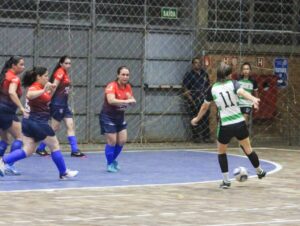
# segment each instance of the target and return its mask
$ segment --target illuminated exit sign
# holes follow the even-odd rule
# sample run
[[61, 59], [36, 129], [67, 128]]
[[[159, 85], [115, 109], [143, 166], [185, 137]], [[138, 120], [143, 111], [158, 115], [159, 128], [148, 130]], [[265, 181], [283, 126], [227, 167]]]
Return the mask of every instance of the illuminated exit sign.
[[171, 19], [177, 19], [178, 15], [178, 13], [177, 8], [164, 7], [162, 8], [161, 9], [161, 16], [162, 18]]

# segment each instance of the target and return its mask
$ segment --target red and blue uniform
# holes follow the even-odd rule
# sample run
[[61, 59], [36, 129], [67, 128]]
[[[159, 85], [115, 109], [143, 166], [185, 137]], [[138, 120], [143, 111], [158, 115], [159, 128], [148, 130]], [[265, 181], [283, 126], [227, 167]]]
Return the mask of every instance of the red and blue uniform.
[[[26, 106], [29, 111], [29, 117], [23, 119], [22, 124], [22, 131], [24, 135], [33, 138], [37, 142], [43, 140], [48, 136], [54, 136], [55, 134], [53, 130], [49, 125], [48, 122], [50, 118], [50, 110], [49, 105], [51, 100], [51, 96], [48, 92], [44, 92], [43, 94], [36, 98], [27, 101]], [[34, 91], [43, 90], [44, 86], [38, 82], [34, 82], [28, 89], [30, 91]]]
[[100, 115], [99, 119], [100, 121], [101, 130], [101, 134], [110, 133], [116, 133], [126, 129], [127, 125], [127, 124], [124, 118], [125, 112], [127, 108], [127, 104], [121, 105], [117, 105], [119, 106], [109, 104], [107, 98], [107, 94], [114, 94], [116, 99], [122, 100], [126, 100], [129, 96], [133, 96], [132, 88], [131, 88], [130, 84], [126, 84], [125, 87], [119, 85], [117, 81], [115, 81], [108, 84], [105, 89], [105, 96], [104, 101]]
[[50, 107], [51, 111], [51, 115], [55, 120], [60, 121], [64, 118], [72, 118], [73, 114], [68, 105], [68, 98], [70, 86], [70, 78], [66, 70], [61, 67], [55, 71], [54, 75], [54, 80], [58, 80], [60, 82], [56, 89], [56, 90], [52, 98]]
[[22, 96], [22, 92], [20, 79], [19, 78], [13, 71], [9, 69], [5, 74], [5, 78], [2, 84], [1, 83], [0, 98], [0, 128], [4, 130], [7, 130], [11, 125], [13, 120], [14, 121], [19, 121], [18, 116], [17, 118], [16, 112], [18, 107], [17, 106], [11, 99], [9, 93], [9, 86], [13, 83], [17, 84], [17, 88], [16, 92], [19, 98]]

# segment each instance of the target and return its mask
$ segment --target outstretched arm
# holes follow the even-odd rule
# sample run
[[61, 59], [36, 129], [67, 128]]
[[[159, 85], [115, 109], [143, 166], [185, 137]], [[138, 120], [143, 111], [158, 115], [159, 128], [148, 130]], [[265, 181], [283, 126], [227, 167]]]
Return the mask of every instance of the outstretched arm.
[[204, 102], [201, 107], [198, 113], [198, 115], [191, 120], [191, 124], [194, 126], [198, 125], [197, 124], [202, 118], [208, 110], [210, 106], [210, 102]]

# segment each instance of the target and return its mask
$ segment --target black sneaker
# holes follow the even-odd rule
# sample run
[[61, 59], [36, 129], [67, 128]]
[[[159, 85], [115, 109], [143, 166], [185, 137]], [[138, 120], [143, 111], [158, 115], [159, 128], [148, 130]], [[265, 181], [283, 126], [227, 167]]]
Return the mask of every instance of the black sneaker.
[[37, 154], [41, 156], [48, 156], [49, 154], [45, 149], [41, 150], [40, 149], [36, 149], [36, 154]]
[[263, 170], [262, 172], [257, 174], [259, 180], [260, 179], [261, 179], [266, 176], [267, 172]]
[[75, 151], [77, 152], [71, 152], [71, 157], [86, 157], [86, 155], [79, 150]]
[[227, 181], [229, 182], [222, 181], [221, 185], [220, 183], [220, 188], [224, 189], [228, 189], [231, 185], [231, 182]]

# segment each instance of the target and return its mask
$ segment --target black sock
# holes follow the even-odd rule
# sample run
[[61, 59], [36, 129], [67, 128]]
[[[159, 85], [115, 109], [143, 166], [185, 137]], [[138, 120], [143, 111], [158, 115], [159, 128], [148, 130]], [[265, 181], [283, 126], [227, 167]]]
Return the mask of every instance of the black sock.
[[259, 166], [259, 160], [257, 154], [253, 151], [252, 150], [251, 154], [247, 155], [254, 168], [260, 167]]
[[218, 154], [218, 157], [219, 163], [222, 173], [224, 173], [228, 172], [228, 164], [227, 157], [226, 153], [224, 154]]

